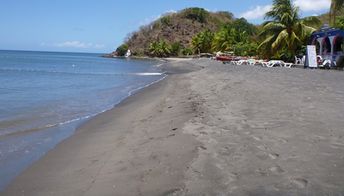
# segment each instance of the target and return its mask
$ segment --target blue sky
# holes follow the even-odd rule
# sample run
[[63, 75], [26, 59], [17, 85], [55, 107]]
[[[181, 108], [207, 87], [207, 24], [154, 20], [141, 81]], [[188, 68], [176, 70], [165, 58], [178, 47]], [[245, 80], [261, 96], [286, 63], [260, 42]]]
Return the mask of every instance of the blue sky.
[[[56, 51], [97, 52], [110, 52], [123, 42], [126, 36], [131, 32], [136, 30], [142, 25], [146, 24], [159, 17], [162, 13], [177, 11], [187, 7], [202, 7], [211, 11], [230, 11], [237, 17], [246, 17], [250, 22], [257, 23], [262, 22], [264, 13], [270, 8], [273, 0], [242, 0], [239, 4], [237, 0], [125, 0], [120, 1], [115, 0], [31, 0], [1, 0], [0, 13], [0, 49], [21, 50]], [[328, 11], [330, 0], [293, 0], [295, 4], [299, 6], [301, 10], [302, 16], [316, 15]]]

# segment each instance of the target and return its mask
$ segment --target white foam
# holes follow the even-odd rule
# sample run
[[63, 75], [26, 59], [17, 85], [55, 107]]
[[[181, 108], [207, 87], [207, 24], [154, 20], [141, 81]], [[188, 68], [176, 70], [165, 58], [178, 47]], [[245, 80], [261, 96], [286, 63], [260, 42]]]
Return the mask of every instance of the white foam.
[[166, 63], [163, 63], [155, 65], [157, 67], [159, 67], [165, 64]]
[[[35, 130], [38, 130], [46, 128], [50, 128], [64, 125], [79, 121], [88, 119], [98, 115], [112, 109], [119, 104], [124, 100], [142, 89], [143, 89], [150, 86], [163, 80], [168, 76], [165, 72], [161, 73], [155, 72], [146, 72], [144, 73], [136, 73], [133, 75], [144, 76], [164, 76], [159, 79], [140, 87], [133, 89], [128, 92], [126, 96], [124, 96], [114, 103], [109, 107], [99, 112], [95, 112], [95, 113], [83, 116], [65, 121], [51, 124], [47, 124], [39, 127], [36, 127]], [[21, 130], [17, 132], [13, 133], [0, 133], [0, 136], [4, 136], [19, 133], [21, 133], [32, 130], [34, 129], [29, 129], [27, 130]], [[30, 70], [18, 70], [21, 71], [32, 71]]]
[[134, 89], [130, 91], [129, 90], [128, 97], [129, 97], [135, 93], [136, 92], [142, 89], [150, 86], [161, 81], [167, 77], [167, 75], [163, 73], [161, 73], [165, 75], [164, 76], [158, 80], [152, 82], [144, 86]]
[[148, 72], [146, 73], [134, 73], [134, 75], [143, 76], [159, 76], [163, 74], [163, 73], [154, 72], [150, 73]]

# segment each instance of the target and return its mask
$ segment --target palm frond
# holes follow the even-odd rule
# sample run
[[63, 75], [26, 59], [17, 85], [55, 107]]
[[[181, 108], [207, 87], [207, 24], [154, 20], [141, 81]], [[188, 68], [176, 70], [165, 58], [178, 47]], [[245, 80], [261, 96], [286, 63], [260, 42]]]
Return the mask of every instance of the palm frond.
[[272, 35], [270, 36], [261, 43], [258, 47], [258, 49], [261, 49], [262, 47], [270, 45], [270, 47], [273, 42], [274, 42], [276, 35]]
[[278, 34], [276, 38], [272, 44], [272, 49], [277, 51], [278, 50], [282, 47], [288, 45], [287, 38], [288, 38], [288, 34], [287, 30], [284, 30], [282, 31]]
[[283, 24], [278, 22], [271, 22], [267, 24], [263, 27], [263, 28], [259, 35], [260, 36], [265, 36], [270, 34], [274, 34], [279, 32], [286, 28], [287, 27]]

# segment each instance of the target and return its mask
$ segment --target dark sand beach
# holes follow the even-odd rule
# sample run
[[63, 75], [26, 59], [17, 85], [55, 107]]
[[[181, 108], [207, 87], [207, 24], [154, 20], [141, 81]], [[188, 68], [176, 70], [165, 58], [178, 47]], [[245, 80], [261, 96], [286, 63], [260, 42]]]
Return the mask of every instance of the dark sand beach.
[[149, 87], [130, 97], [113, 109], [97, 116], [80, 127], [73, 136], [64, 141], [15, 179], [1, 195], [30, 195], [34, 196], [59, 195], [220, 195], [344, 195], [344, 72], [338, 71], [254, 67], [246, 65], [241, 66], [227, 65], [205, 59], [200, 60], [174, 61], [165, 64], [164, 68], [169, 75], [166, 79]]

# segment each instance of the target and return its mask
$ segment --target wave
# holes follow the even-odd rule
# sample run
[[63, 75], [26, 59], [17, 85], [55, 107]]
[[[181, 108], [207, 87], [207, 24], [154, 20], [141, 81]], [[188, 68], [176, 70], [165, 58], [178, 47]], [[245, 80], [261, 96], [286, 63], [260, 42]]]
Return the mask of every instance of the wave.
[[157, 73], [153, 72], [153, 73], [146, 72], [148, 73], [134, 73], [131, 75], [144, 76], [159, 76], [165, 74], [163, 73], [155, 72]]
[[[163, 75], [163, 77], [159, 79], [140, 87], [133, 89], [128, 92], [126, 96], [121, 97], [118, 101], [110, 105], [107, 108], [95, 113], [83, 116], [68, 120], [51, 124], [48, 124], [37, 127], [19, 130], [16, 130], [12, 132], [0, 132], [0, 138], [7, 137], [24, 134], [36, 131], [38, 131], [55, 127], [61, 126], [72, 123], [81, 121], [86, 120], [112, 109], [119, 104], [124, 100], [129, 97], [133, 95], [142, 89], [143, 89], [161, 81], [165, 79], [168, 76], [164, 73], [146, 73], [155, 75], [160, 74], [158, 75]], [[140, 74], [147, 74], [145, 73], [137, 73]]]
[[164, 74], [165, 73], [153, 72], [134, 73], [118, 73], [100, 72], [76, 72], [60, 71], [48, 70], [30, 69], [22, 69], [4, 68], [0, 68], [0, 71], [15, 72], [21, 72], [44, 73], [63, 74], [82, 75], [96, 75], [115, 76], [123, 76], [127, 75], [144, 76], [159, 76]]

